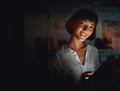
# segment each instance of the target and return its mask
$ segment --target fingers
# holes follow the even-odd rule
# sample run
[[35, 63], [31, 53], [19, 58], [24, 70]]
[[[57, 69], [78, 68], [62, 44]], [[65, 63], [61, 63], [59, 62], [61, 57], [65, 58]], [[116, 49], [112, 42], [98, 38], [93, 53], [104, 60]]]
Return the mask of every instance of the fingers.
[[84, 75], [84, 79], [86, 79], [86, 80], [90, 78], [90, 76], [91, 76], [95, 73], [92, 71], [90, 72], [85, 72]]
[[85, 75], [89, 75], [89, 76], [94, 74], [94, 72], [90, 72]]

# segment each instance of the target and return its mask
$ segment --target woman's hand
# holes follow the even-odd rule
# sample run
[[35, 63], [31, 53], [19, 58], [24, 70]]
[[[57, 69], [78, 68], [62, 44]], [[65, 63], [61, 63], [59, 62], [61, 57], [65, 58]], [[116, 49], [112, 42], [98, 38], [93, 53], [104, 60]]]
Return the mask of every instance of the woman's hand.
[[93, 71], [87, 71], [82, 74], [82, 78], [86, 79], [86, 80], [90, 78], [94, 73]]

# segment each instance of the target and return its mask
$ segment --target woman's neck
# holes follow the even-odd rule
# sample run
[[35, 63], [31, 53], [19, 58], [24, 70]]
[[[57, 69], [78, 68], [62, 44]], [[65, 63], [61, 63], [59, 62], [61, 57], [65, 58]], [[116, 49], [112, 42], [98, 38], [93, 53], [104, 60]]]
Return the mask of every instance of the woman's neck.
[[73, 37], [71, 37], [68, 43], [68, 47], [69, 47], [75, 50], [79, 50], [85, 47], [85, 46], [84, 42], [82, 42], [77, 39]]

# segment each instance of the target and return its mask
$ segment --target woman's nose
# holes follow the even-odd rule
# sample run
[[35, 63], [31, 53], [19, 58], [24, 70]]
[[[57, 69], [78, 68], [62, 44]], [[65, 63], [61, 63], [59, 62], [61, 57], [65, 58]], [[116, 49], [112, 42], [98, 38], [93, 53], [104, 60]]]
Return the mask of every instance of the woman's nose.
[[86, 24], [83, 28], [83, 30], [87, 31], [87, 27], [88, 28]]

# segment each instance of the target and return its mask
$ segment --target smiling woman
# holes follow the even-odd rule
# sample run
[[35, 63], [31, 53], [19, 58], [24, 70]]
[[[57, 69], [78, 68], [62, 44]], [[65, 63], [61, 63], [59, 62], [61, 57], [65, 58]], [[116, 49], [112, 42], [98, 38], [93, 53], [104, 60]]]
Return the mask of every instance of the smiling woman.
[[[86, 19], [87, 20], [81, 20], [83, 19], [79, 20], [73, 24], [73, 30], [76, 30], [72, 32], [74, 33], [74, 36], [75, 34], [77, 38], [81, 38], [81, 41], [87, 40], [85, 39], [87, 38], [93, 33], [95, 25], [95, 23], [90, 21]], [[79, 23], [78, 24], [78, 22], [79, 22]]]
[[[57, 83], [59, 83], [61, 84], [58, 85], [67, 87], [68, 89], [71, 87], [78, 86], [79, 88], [80, 82], [82, 85], [81, 81], [81, 77], [82, 75], [82, 79], [90, 80], [88, 79], [92, 76], [99, 66], [99, 59], [98, 52], [97, 48], [89, 44], [85, 44], [85, 41], [88, 40], [92, 40], [95, 38], [96, 30], [96, 26], [98, 22], [98, 18], [96, 13], [88, 9], [79, 9], [66, 23], [66, 29], [70, 34], [71, 36], [69, 40], [66, 44], [62, 45], [59, 49], [56, 50], [56, 53], [53, 62], [56, 75], [55, 75], [57, 79]], [[59, 82], [63, 82], [61, 83]]]

